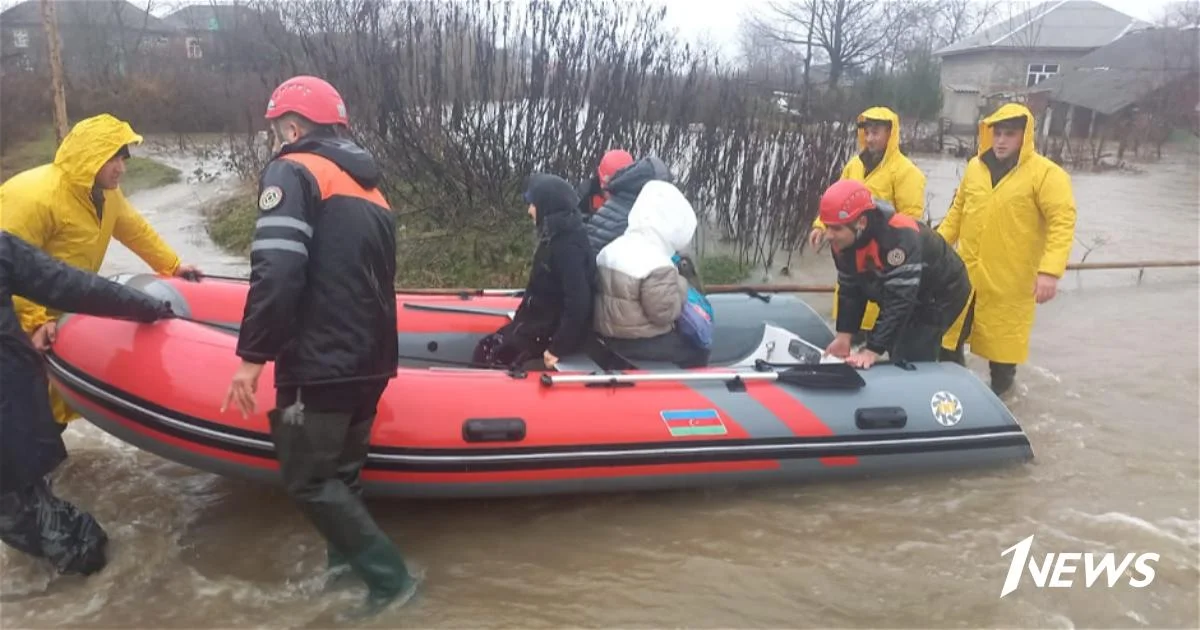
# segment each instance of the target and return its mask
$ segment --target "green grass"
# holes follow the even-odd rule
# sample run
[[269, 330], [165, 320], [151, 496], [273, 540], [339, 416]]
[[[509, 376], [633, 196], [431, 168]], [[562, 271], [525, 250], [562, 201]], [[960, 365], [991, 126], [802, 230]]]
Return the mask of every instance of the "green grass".
[[[409, 288], [521, 288], [527, 279], [534, 246], [533, 227], [527, 220], [513, 220], [464, 230], [424, 231], [415, 224], [397, 232], [397, 286]], [[253, 190], [247, 189], [214, 205], [206, 212], [208, 233], [216, 244], [233, 253], [247, 255], [257, 219], [257, 205]], [[730, 256], [708, 256], [699, 261], [701, 277], [705, 285], [738, 284], [747, 278], [751, 269]]]
[[[526, 221], [450, 232], [423, 232], [411, 228], [397, 233], [397, 286], [412, 288], [463, 287], [479, 288], [500, 287], [523, 287], [527, 278], [534, 242], [532, 228]], [[206, 212], [207, 230], [214, 243], [232, 253], [248, 255], [258, 211], [253, 192], [244, 191], [215, 205]]]
[[181, 171], [175, 168], [147, 158], [133, 157], [126, 163], [127, 169], [121, 181], [121, 188], [126, 195], [142, 190], [152, 189], [176, 183], [181, 182]]
[[0, 156], [0, 181], [5, 181], [10, 177], [18, 173], [52, 161], [56, 147], [55, 137], [51, 128], [47, 127], [35, 139], [14, 145], [5, 150]]
[[745, 281], [750, 272], [750, 267], [729, 256], [709, 256], [699, 260], [699, 272], [704, 285], [717, 285], [738, 284]]
[[[48, 127], [35, 139], [15, 145], [0, 155], [0, 183], [21, 172], [53, 161], [57, 145], [52, 128]], [[133, 157], [126, 162], [127, 169], [122, 181], [121, 188], [125, 194], [131, 194], [137, 191], [159, 187], [179, 182], [182, 174], [179, 170], [148, 158]]]
[[258, 212], [255, 196], [251, 190], [249, 193], [243, 192], [219, 202], [206, 212], [206, 225], [210, 238], [219, 246], [231, 252], [248, 256]]

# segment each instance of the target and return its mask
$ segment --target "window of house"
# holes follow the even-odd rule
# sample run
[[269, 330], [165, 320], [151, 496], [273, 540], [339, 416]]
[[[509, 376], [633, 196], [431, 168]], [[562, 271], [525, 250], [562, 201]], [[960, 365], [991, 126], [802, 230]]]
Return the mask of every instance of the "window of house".
[[194, 37], [186, 38], [187, 58], [192, 59], [200, 59], [203, 55], [200, 40]]
[[1059, 69], [1059, 64], [1029, 64], [1027, 75], [1027, 87], [1031, 87], [1037, 85], [1042, 81], [1058, 73]]
[[27, 30], [23, 29], [17, 29], [12, 32], [14, 47], [19, 48], [28, 48], [29, 44], [29, 34]]

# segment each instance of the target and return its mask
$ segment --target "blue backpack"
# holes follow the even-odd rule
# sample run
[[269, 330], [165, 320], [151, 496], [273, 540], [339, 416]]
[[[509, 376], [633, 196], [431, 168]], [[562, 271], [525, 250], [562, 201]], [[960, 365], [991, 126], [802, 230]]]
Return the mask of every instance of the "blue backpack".
[[[706, 350], [711, 348], [714, 323], [714, 314], [710, 303], [701, 291], [693, 285], [689, 278], [689, 285], [687, 299], [681, 314], [675, 322], [677, 328], [689, 342], [698, 347]], [[680, 268], [681, 258], [677, 253], [672, 259], [676, 266]], [[689, 274], [684, 274], [686, 279]]]

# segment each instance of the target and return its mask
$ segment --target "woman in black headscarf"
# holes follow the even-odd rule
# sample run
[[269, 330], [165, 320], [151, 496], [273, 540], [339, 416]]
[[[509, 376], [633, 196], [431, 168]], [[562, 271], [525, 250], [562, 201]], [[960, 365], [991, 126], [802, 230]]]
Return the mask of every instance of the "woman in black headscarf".
[[491, 365], [515, 365], [531, 359], [541, 358], [547, 369], [552, 369], [560, 357], [580, 350], [591, 330], [593, 305], [597, 284], [595, 254], [591, 249], [578, 209], [579, 197], [576, 188], [558, 176], [538, 173], [530, 176], [524, 197], [530, 205], [528, 210], [537, 227], [538, 242], [523, 299], [511, 322], [479, 343], [475, 356], [475, 362]]

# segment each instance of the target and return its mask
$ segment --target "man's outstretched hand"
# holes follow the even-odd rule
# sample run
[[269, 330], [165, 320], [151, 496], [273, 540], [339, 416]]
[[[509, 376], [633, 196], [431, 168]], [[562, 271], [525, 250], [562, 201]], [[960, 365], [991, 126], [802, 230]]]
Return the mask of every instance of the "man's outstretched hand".
[[173, 275], [189, 281], [198, 281], [203, 278], [203, 274], [201, 270], [195, 266], [190, 264], [180, 264]]

